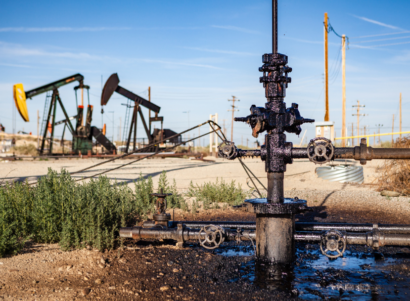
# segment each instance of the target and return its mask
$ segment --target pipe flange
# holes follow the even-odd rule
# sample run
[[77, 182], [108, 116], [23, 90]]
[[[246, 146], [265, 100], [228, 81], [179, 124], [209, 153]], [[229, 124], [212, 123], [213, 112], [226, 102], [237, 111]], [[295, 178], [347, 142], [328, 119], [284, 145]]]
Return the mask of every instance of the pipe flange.
[[217, 248], [224, 242], [225, 238], [225, 232], [223, 228], [219, 226], [213, 225], [208, 225], [206, 226], [201, 228], [200, 232], [199, 233], [199, 242], [201, 246], [207, 249], [215, 249]]
[[284, 214], [284, 215], [300, 213], [311, 210], [307, 205], [307, 200], [301, 200], [295, 197], [296, 198], [285, 198], [283, 203], [269, 203], [266, 198], [262, 198], [250, 199], [244, 201], [249, 204], [253, 206], [253, 212], [257, 214], [271, 214], [278, 215]]
[[163, 213], [159, 214], [153, 214], [153, 220], [156, 221], [167, 221], [171, 220], [171, 215], [166, 213]]
[[334, 230], [330, 230], [321, 236], [320, 249], [323, 255], [324, 255], [329, 258], [334, 259], [342, 256], [345, 251], [346, 247], [346, 235], [341, 232], [342, 231]]
[[334, 147], [332, 143], [329, 139], [322, 137], [318, 137], [311, 140], [310, 141], [307, 147], [307, 151], [308, 157], [310, 161], [316, 164], [323, 164], [331, 161], [334, 155]]

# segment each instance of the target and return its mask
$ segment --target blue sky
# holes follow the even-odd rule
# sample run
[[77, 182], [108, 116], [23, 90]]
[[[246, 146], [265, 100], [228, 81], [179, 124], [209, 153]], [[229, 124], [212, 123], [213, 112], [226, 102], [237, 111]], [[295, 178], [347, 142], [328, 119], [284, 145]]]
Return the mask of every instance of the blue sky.
[[[95, 107], [93, 125], [101, 126], [100, 102], [101, 78], [105, 81], [112, 73], [117, 72], [121, 81], [120, 85], [146, 98], [148, 85], [152, 90], [152, 101], [161, 107], [161, 115], [165, 117], [164, 127], [179, 131], [188, 128], [188, 110], [190, 126], [207, 120], [210, 114], [218, 113], [221, 125], [224, 118], [228, 134], [231, 126], [228, 100], [233, 94], [240, 99], [236, 116], [248, 116], [250, 105], [264, 106], [264, 91], [259, 81], [262, 54], [271, 52], [271, 0], [255, 1], [176, 1], [13, 1], [3, 2], [0, 12], [0, 122], [6, 126], [7, 133], [12, 130], [12, 85], [21, 82], [28, 90], [79, 72], [85, 76], [85, 83], [91, 86], [90, 101]], [[324, 1], [280, 0], [279, 5], [279, 52], [289, 55], [289, 65], [293, 68], [292, 81], [287, 91], [286, 104], [298, 103], [302, 116], [322, 121], [324, 113], [323, 78], [323, 13], [328, 12], [331, 25], [340, 34], [346, 34], [350, 39], [350, 45], [346, 55], [347, 123], [356, 122], [351, 106], [358, 100], [365, 106], [360, 123], [369, 127], [371, 132], [376, 131], [375, 124], [383, 124], [382, 133], [391, 131], [393, 114], [398, 114], [399, 92], [403, 92], [403, 129], [410, 131], [410, 120], [406, 118], [410, 110], [410, 34], [410, 1], [361, 1]], [[336, 124], [337, 137], [341, 135], [341, 106], [342, 100], [340, 58], [341, 39], [331, 32], [329, 38], [330, 96], [330, 117]], [[30, 123], [25, 123], [17, 113], [17, 130], [36, 132], [36, 110], [43, 111], [45, 94], [28, 101]], [[115, 137], [117, 137], [121, 118], [124, 123], [125, 107], [120, 105], [127, 100], [116, 94], [104, 110], [114, 112]], [[70, 116], [76, 114], [73, 84], [60, 88], [60, 95]], [[234, 140], [238, 143], [255, 140], [246, 124], [234, 123]], [[109, 138], [112, 134], [112, 113], [105, 113], [104, 120], [107, 124]], [[314, 136], [314, 125], [303, 125], [309, 139]], [[288, 133], [288, 141], [299, 142], [297, 136]], [[398, 118], [394, 124], [398, 132]], [[64, 116], [59, 111], [57, 120]]]

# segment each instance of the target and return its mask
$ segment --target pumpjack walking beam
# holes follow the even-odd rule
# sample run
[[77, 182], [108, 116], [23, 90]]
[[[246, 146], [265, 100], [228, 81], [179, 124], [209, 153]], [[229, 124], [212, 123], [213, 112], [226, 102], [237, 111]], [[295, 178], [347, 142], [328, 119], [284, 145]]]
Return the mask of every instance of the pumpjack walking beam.
[[118, 85], [120, 81], [117, 73], [113, 73], [108, 79], [105, 84], [102, 92], [101, 101], [101, 106], [106, 105], [114, 92], [116, 92], [125, 97], [131, 100], [135, 103], [130, 127], [128, 135], [128, 139], [125, 153], [128, 152], [130, 144], [131, 138], [133, 135], [133, 150], [136, 151], [136, 143], [137, 121], [138, 114], [139, 114], [144, 127], [144, 129], [148, 138], [149, 144], [153, 143], [153, 138], [148, 127], [144, 117], [142, 113], [141, 106], [155, 112], [156, 117], [149, 119], [149, 125], [153, 121], [162, 121], [161, 117], [157, 116], [160, 110], [160, 107], [138, 95]]
[[44, 151], [46, 137], [47, 135], [48, 125], [51, 124], [51, 132], [49, 154], [52, 154], [55, 122], [57, 103], [59, 104], [63, 112], [71, 133], [76, 133], [70, 121], [70, 119], [67, 113], [59, 95], [58, 88], [68, 84], [74, 81], [79, 81], [79, 88], [90, 88], [83, 84], [84, 77], [80, 74], [76, 74], [71, 76], [70, 76], [34, 89], [25, 92], [23, 85], [21, 83], [14, 85], [13, 89], [14, 99], [19, 112], [24, 121], [28, 122], [29, 118], [26, 101], [27, 98], [31, 98], [49, 91], [53, 91], [50, 106], [48, 112], [43, 134], [43, 138], [39, 152], [41, 156]]

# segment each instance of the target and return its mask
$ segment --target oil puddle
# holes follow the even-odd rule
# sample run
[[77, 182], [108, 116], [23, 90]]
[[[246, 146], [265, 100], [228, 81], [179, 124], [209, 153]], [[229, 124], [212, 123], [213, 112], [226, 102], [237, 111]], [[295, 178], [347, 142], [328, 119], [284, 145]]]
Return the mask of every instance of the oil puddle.
[[[399, 249], [382, 251], [386, 253], [374, 253], [366, 247], [349, 246], [342, 257], [335, 259], [330, 259], [322, 255], [317, 245], [305, 245], [301, 244], [296, 246], [296, 260], [294, 265], [288, 269], [277, 267], [256, 265], [254, 259], [244, 262], [241, 267], [240, 276], [231, 279], [231, 282], [245, 281], [256, 285], [264, 289], [285, 291], [292, 295], [307, 300], [410, 300], [410, 256], [406, 253], [401, 253]], [[253, 246], [228, 246], [214, 252], [221, 255], [230, 256], [247, 256], [254, 255]]]

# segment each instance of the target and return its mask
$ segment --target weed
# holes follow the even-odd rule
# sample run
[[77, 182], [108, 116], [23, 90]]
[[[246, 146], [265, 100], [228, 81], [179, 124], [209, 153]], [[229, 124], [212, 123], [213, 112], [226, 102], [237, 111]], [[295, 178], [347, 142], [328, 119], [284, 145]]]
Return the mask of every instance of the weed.
[[0, 188], [0, 257], [8, 253], [17, 253], [23, 246], [25, 241], [29, 238], [36, 242], [49, 243], [58, 242], [64, 251], [74, 248], [82, 248], [88, 245], [101, 250], [114, 248], [117, 242], [119, 227], [128, 225], [137, 218], [144, 218], [153, 210], [154, 198], [150, 195], [153, 191], [152, 179], [145, 180], [142, 176], [136, 184], [136, 190], [135, 194], [126, 185], [112, 184], [107, 177], [101, 177], [78, 185], [65, 169], [58, 173], [49, 169], [47, 176], [41, 178], [36, 186], [30, 186], [25, 183], [6, 184]]
[[35, 156], [39, 153], [38, 152], [35, 145], [31, 144], [27, 144], [29, 145], [16, 146], [12, 147], [13, 148], [9, 151], [16, 153], [14, 154], [23, 155], [30, 155]]
[[173, 183], [172, 186], [169, 185], [166, 173], [164, 170], [160, 176], [158, 184], [158, 190], [156, 191], [160, 192], [162, 191], [165, 193], [171, 194], [173, 195], [167, 197], [167, 204], [168, 208], [179, 208], [183, 209], [182, 207], [186, 208], [187, 206], [185, 201], [182, 195], [178, 193], [178, 192], [175, 179], [173, 179]]
[[220, 182], [218, 178], [215, 183], [209, 182], [202, 185], [195, 185], [191, 182], [188, 191], [186, 195], [189, 197], [195, 197], [197, 201], [203, 202], [204, 209], [209, 209], [213, 206], [215, 209], [215, 204], [220, 203], [227, 203], [231, 205], [237, 205], [243, 202], [250, 194], [250, 192], [244, 191], [239, 184], [236, 187], [234, 179], [230, 184], [225, 183], [224, 179], [220, 180]]

